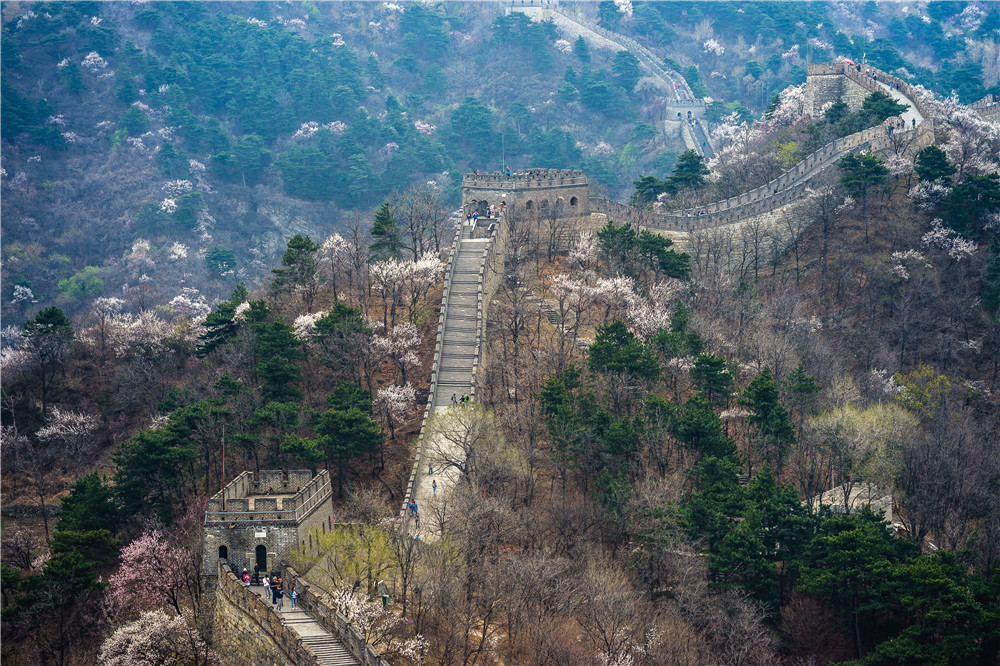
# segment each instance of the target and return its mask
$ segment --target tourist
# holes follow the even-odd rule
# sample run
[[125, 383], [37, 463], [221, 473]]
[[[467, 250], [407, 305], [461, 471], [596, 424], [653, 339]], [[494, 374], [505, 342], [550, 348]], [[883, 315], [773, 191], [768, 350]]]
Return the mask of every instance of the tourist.
[[263, 587], [263, 595], [265, 599], [270, 598], [270, 582], [268, 577], [265, 573], [262, 583]]
[[275, 601], [278, 611], [283, 611], [283, 593], [280, 586], [275, 592]]
[[436, 497], [437, 487], [436, 479], [432, 481], [432, 492], [434, 497]]
[[290, 594], [291, 604], [291, 609], [297, 609], [297, 601], [298, 595], [297, 588], [293, 586]]
[[457, 394], [453, 393], [453, 394], [451, 397], [451, 402], [453, 405], [457, 405]]
[[247, 569], [244, 567], [241, 579], [242, 579], [245, 587], [250, 587], [250, 576]]
[[254, 570], [254, 585], [260, 585], [260, 575], [261, 567], [259, 562], [255, 563]]

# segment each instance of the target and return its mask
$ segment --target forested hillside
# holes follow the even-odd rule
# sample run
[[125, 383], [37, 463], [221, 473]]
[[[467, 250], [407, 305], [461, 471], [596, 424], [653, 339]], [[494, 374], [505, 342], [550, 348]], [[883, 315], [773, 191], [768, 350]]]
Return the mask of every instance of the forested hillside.
[[[3, 662], [25, 664], [228, 663], [199, 574], [205, 501], [244, 469], [330, 469], [340, 529], [316, 534], [316, 549], [293, 555], [392, 664], [992, 664], [1000, 662], [1000, 383], [1000, 128], [963, 105], [997, 90], [1000, 15], [990, 3], [646, 3], [619, 1], [578, 5], [585, 15], [652, 48], [707, 104], [717, 153], [707, 161], [664, 128], [666, 95], [626, 51], [601, 50], [494, 3], [5, 2], [2, 6], [2, 452]], [[445, 272], [455, 234], [462, 173], [512, 167], [584, 169], [594, 195], [628, 202], [652, 215], [744, 193], [795, 167], [812, 150], [904, 112], [886, 93], [871, 93], [858, 110], [830, 103], [811, 118], [802, 112], [806, 63], [862, 58], [915, 84], [934, 115], [934, 146], [886, 155], [851, 154], [833, 164], [783, 216], [780, 235], [755, 226], [709, 230], [677, 248], [667, 237], [611, 219], [562, 248], [513, 216], [505, 275], [491, 301], [474, 405], [453, 408], [427, 428], [460, 433], [462, 455], [433, 461], [457, 481], [422, 510], [439, 531], [425, 543], [398, 521], [427, 397]], [[380, 580], [392, 588], [387, 609], [371, 594]]]

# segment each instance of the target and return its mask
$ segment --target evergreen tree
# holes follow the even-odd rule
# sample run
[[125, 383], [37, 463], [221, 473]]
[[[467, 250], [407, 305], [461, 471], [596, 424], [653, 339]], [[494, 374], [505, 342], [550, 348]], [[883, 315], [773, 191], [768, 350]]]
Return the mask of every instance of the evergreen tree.
[[763, 454], [764, 459], [773, 465], [779, 476], [791, 445], [795, 438], [795, 431], [787, 410], [779, 401], [778, 387], [768, 367], [766, 367], [745, 389], [739, 403], [751, 409], [749, 423], [757, 429], [752, 441], [755, 449]]
[[625, 91], [631, 93], [634, 89], [641, 75], [638, 59], [630, 52], [626, 50], [620, 50], [615, 56], [612, 67], [612, 71], [617, 82]]
[[669, 249], [673, 243], [671, 239], [656, 233], [644, 229], [638, 233], [638, 252], [655, 273], [682, 280], [687, 280], [690, 276], [690, 268], [687, 254]]
[[48, 399], [57, 375], [61, 368], [63, 360], [72, 343], [74, 333], [71, 321], [57, 306], [51, 306], [40, 311], [36, 316], [25, 323], [23, 332], [24, 348], [32, 355], [34, 373], [39, 382], [43, 418], [47, 416]]
[[821, 533], [812, 543], [801, 574], [799, 590], [822, 596], [832, 601], [831, 607], [839, 610], [850, 618], [858, 659], [864, 657], [862, 627], [872, 626], [869, 619], [873, 613], [884, 611], [890, 600], [882, 594], [883, 583], [891, 577], [894, 566], [912, 557], [916, 552], [916, 546], [911, 542], [893, 537], [883, 520], [865, 506], [861, 512], [825, 521]]
[[873, 193], [885, 186], [889, 174], [889, 170], [882, 159], [870, 152], [857, 154], [851, 153], [844, 156], [838, 163], [842, 171], [840, 182], [850, 195], [862, 203], [862, 213], [865, 221], [866, 243], [869, 239], [868, 226], [868, 203]]
[[782, 388], [787, 400], [793, 407], [799, 438], [801, 438], [804, 425], [805, 417], [810, 414], [814, 407], [820, 388], [813, 377], [807, 374], [802, 362], [790, 373], [783, 383]]
[[582, 35], [577, 37], [574, 43], [574, 53], [581, 62], [585, 64], [589, 63], [591, 59], [589, 48]]
[[154, 430], [144, 430], [122, 444], [111, 457], [117, 469], [114, 474], [116, 495], [126, 515], [142, 514], [156, 518], [167, 525], [171, 522], [179, 492], [186, 482], [192, 481], [187, 473], [188, 467], [195, 457], [194, 449], [186, 438], [189, 433], [182, 424], [170, 423], [166, 427]]
[[388, 201], [384, 201], [376, 212], [371, 232], [374, 241], [370, 247], [371, 261], [383, 261], [389, 259], [397, 260], [401, 257], [403, 248], [402, 232], [399, 228]]
[[113, 534], [122, 526], [123, 517], [115, 495], [115, 489], [109, 485], [94, 471], [81, 478], [71, 487], [70, 494], [60, 499], [61, 507], [56, 531], [88, 532], [98, 530], [105, 530]]
[[992, 599], [988, 595], [977, 595], [974, 578], [952, 553], [941, 550], [894, 566], [889, 577], [878, 588], [882, 596], [892, 600], [892, 606], [911, 621], [898, 635], [877, 645], [865, 662], [874, 664], [972, 664], [981, 659], [986, 646], [995, 645], [1000, 635], [1000, 611], [995, 590]]
[[705, 176], [710, 173], [704, 162], [704, 158], [694, 150], [688, 150], [680, 154], [669, 178], [670, 183], [675, 191], [685, 189], [699, 189], [706, 184]]
[[302, 356], [301, 343], [295, 335], [292, 327], [283, 321], [279, 320], [262, 325], [258, 328], [256, 344], [257, 373], [262, 383], [261, 392], [264, 402], [296, 402], [302, 398], [302, 394], [298, 387], [301, 381], [301, 373], [298, 362]]
[[275, 277], [271, 285], [271, 291], [276, 294], [287, 293], [295, 291], [299, 292], [307, 311], [311, 312], [314, 298], [319, 286], [316, 255], [320, 246], [313, 242], [310, 237], [296, 234], [289, 241], [281, 260], [282, 268], [271, 270]]
[[375, 453], [384, 440], [384, 435], [379, 424], [371, 417], [371, 398], [358, 393], [349, 386], [341, 385], [328, 399], [331, 408], [316, 416], [315, 427], [328, 467], [334, 461], [337, 465], [338, 494], [342, 494], [348, 465], [351, 460], [359, 455]]
[[948, 182], [951, 176], [955, 174], [958, 169], [948, 161], [947, 153], [936, 145], [931, 145], [922, 149], [917, 155], [914, 169], [921, 181], [932, 182], [937, 181]]
[[677, 413], [671, 426], [674, 435], [678, 440], [696, 451], [702, 456], [709, 456], [717, 458], [734, 459], [736, 454], [735, 444], [723, 431], [721, 422], [711, 405], [701, 393], [694, 393]]
[[659, 367], [654, 356], [620, 319], [612, 322], [598, 325], [596, 339], [590, 350], [589, 362], [592, 371], [608, 374], [616, 374], [639, 378], [651, 381], [659, 376]]
[[720, 457], [704, 456], [693, 469], [696, 488], [687, 499], [684, 508], [685, 520], [689, 530], [694, 536], [704, 538], [709, 552], [717, 552], [718, 546], [730, 531], [733, 524], [740, 514], [743, 500], [743, 490], [739, 483], [739, 470], [735, 461], [729, 456]]
[[598, 19], [602, 27], [612, 31], [616, 30], [621, 20], [622, 15], [616, 3], [611, 0], [602, 0], [599, 5]]
[[733, 380], [726, 361], [722, 356], [704, 353], [698, 355], [693, 366], [689, 372], [696, 389], [706, 395], [709, 402], [718, 405], [726, 404], [732, 391]]
[[[196, 355], [203, 358], [222, 345], [234, 338], [241, 324], [235, 318], [236, 309], [249, 298], [249, 293], [244, 284], [240, 283], [233, 292], [229, 299], [218, 304], [215, 310], [208, 314], [202, 326], [207, 330], [198, 337], [202, 342], [196, 351]], [[266, 307], [261, 300], [258, 307]]]

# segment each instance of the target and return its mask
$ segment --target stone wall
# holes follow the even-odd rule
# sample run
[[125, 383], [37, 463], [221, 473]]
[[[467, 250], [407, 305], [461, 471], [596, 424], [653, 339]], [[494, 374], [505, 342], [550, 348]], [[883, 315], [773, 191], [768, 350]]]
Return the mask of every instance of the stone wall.
[[311, 583], [300, 575], [294, 568], [284, 563], [282, 577], [289, 589], [296, 587], [298, 592], [298, 606], [308, 614], [319, 624], [339, 640], [362, 666], [388, 666], [376, 649], [365, 641], [344, 615], [337, 610], [330, 595]]
[[220, 562], [217, 570], [218, 584], [214, 600], [213, 631], [213, 642], [224, 666], [306, 666], [321, 663], [317, 657], [293, 630], [283, 624], [276, 611], [269, 605], [243, 586], [226, 562]]

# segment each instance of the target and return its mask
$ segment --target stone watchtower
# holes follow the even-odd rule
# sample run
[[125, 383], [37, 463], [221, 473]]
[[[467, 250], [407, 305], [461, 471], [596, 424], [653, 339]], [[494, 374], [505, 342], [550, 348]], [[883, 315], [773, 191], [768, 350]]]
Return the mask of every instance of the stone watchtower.
[[521, 219], [559, 218], [564, 219], [580, 218], [589, 221], [590, 211], [587, 175], [581, 170], [530, 169], [512, 172], [510, 176], [498, 171], [491, 173], [468, 173], [464, 175], [462, 186], [462, 210], [467, 214], [478, 212], [480, 218], [486, 218], [491, 205], [497, 209], [504, 203], [508, 215]]
[[853, 112], [857, 112], [870, 92], [849, 77], [847, 68], [855, 68], [856, 77], [860, 77], [864, 67], [841, 62], [808, 64], [806, 85], [804, 89], [804, 113], [815, 119], [822, 114], [826, 105], [843, 100]]
[[332, 530], [332, 488], [328, 472], [324, 470], [314, 477], [310, 470], [292, 470], [286, 473], [279, 470], [263, 470], [257, 473], [244, 471], [208, 501], [205, 518], [202, 575], [207, 588], [214, 588], [217, 581], [219, 559], [227, 558], [233, 571], [239, 573], [245, 567], [251, 572], [255, 564], [260, 564], [263, 571], [276, 570], [279, 562], [298, 547], [304, 547], [313, 539], [309, 533], [313, 529]]

